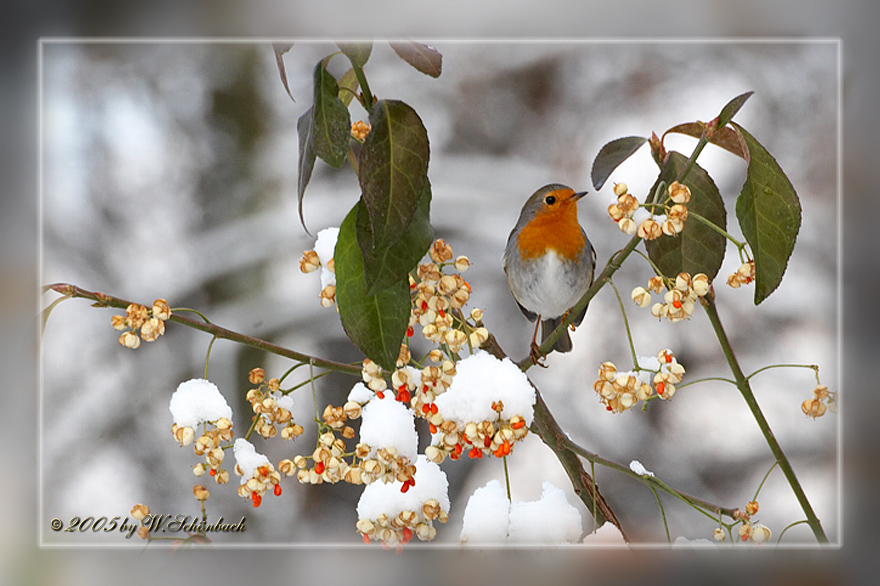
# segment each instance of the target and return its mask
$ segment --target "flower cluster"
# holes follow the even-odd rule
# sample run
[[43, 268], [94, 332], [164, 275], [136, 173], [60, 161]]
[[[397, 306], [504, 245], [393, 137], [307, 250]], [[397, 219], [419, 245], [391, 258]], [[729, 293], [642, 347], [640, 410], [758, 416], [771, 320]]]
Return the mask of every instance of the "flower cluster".
[[675, 385], [681, 382], [685, 369], [675, 358], [671, 350], [665, 349], [659, 352], [656, 357], [639, 357], [639, 367], [634, 371], [618, 372], [614, 363], [606, 362], [599, 367], [599, 375], [593, 386], [608, 411], [620, 413], [633, 407], [640, 401], [647, 401], [656, 393], [661, 399], [668, 400], [676, 393]]
[[755, 265], [754, 260], [750, 260], [740, 266], [737, 271], [729, 276], [727, 280], [728, 285], [733, 288], [738, 288], [744, 284], [750, 284], [755, 278]]
[[[229, 480], [229, 472], [221, 467], [225, 457], [225, 452], [220, 443], [232, 440], [232, 424], [227, 418], [221, 418], [215, 422], [216, 429], [208, 429], [208, 423], [204, 433], [194, 441], [194, 451], [197, 456], [204, 456], [206, 461], [196, 465], [193, 469], [193, 473], [200, 478], [207, 472], [218, 484], [226, 484]], [[184, 427], [179, 429], [187, 430], [192, 428]], [[176, 439], [179, 433], [175, 433]], [[177, 431], [172, 428], [172, 432]]]
[[[439, 345], [446, 345], [451, 353], [458, 354], [468, 341], [473, 347], [477, 347], [488, 338], [488, 332], [477, 318], [483, 315], [478, 312], [477, 316], [471, 315], [474, 324], [453, 316], [452, 310], [460, 310], [470, 298], [471, 288], [459, 273], [464, 272], [471, 264], [466, 256], [459, 256], [454, 261], [451, 247], [440, 238], [434, 242], [429, 250], [430, 262], [419, 265], [416, 278], [410, 277], [410, 287], [412, 294], [412, 309], [407, 336], [413, 335], [416, 323], [422, 327], [422, 333], [425, 338]], [[453, 266], [458, 273], [444, 274], [444, 269], [448, 266]]]
[[[488, 420], [477, 422], [469, 421], [461, 428], [454, 420], [445, 420], [439, 426], [434, 443], [426, 448], [426, 457], [436, 463], [440, 463], [448, 456], [454, 460], [459, 459], [466, 450], [469, 458], [481, 459], [484, 454], [491, 454], [499, 458], [510, 454], [514, 443], [524, 438], [528, 432], [528, 428], [523, 417], [517, 415], [508, 420], [500, 419], [493, 423]], [[500, 413], [503, 409], [503, 402], [493, 403], [493, 408]]]
[[685, 221], [688, 215], [686, 204], [690, 201], [691, 193], [687, 186], [676, 181], [668, 186], [667, 193], [672, 204], [664, 202], [663, 207], [665, 213], [660, 215], [654, 215], [647, 213], [636, 214], [641, 208], [637, 198], [628, 192], [628, 186], [624, 183], [618, 183], [614, 185], [614, 193], [617, 197], [617, 201], [608, 206], [608, 214], [618, 225], [621, 231], [628, 234], [636, 233], [641, 238], [647, 240], [654, 240], [662, 235], [675, 236], [683, 230]]
[[254, 507], [259, 507], [263, 496], [268, 489], [272, 487], [273, 495], [281, 496], [282, 490], [280, 484], [281, 475], [273, 466], [266, 456], [256, 452], [254, 446], [244, 438], [238, 438], [234, 445], [234, 452], [236, 460], [235, 474], [242, 477], [238, 490], [239, 497], [251, 499]]
[[710, 289], [708, 277], [701, 272], [693, 276], [682, 271], [674, 280], [656, 276], [648, 280], [648, 288], [638, 287], [632, 290], [631, 298], [640, 307], [644, 308], [651, 304], [652, 298], [649, 291], [659, 294], [665, 286], [667, 289], [662, 302], [655, 303], [651, 308], [651, 314], [660, 319], [665, 318], [674, 323], [690, 317], [695, 307], [695, 303], [698, 298], [706, 295]]
[[344, 440], [337, 438], [333, 432], [329, 431], [320, 435], [317, 446], [310, 457], [314, 463], [310, 468], [308, 462], [309, 457], [298, 455], [292, 459], [285, 459], [279, 462], [279, 470], [287, 476], [295, 476], [301, 484], [313, 484], [334, 483], [342, 481], [352, 484], [362, 484], [362, 470], [356, 466], [353, 466], [346, 461], [346, 450]]
[[445, 524], [448, 520], [448, 513], [442, 510], [439, 503], [436, 499], [429, 499], [422, 506], [420, 510], [404, 510], [389, 520], [388, 514], [380, 513], [375, 520], [367, 518], [358, 519], [356, 527], [366, 544], [372, 540], [379, 541], [386, 547], [401, 546], [411, 541], [413, 537], [418, 537], [422, 541], [431, 541], [436, 535], [436, 529], [432, 523], [435, 519]]
[[371, 128], [369, 124], [362, 121], [357, 121], [351, 124], [351, 137], [360, 142], [364, 141]]
[[114, 329], [123, 331], [118, 340], [121, 345], [131, 349], [137, 349], [140, 345], [141, 341], [152, 342], [165, 333], [165, 326], [164, 321], [170, 318], [171, 312], [166, 300], [160, 298], [155, 300], [150, 309], [142, 305], [131, 303], [126, 309], [126, 316], [114, 315], [111, 319], [111, 323]]
[[836, 393], [828, 391], [826, 385], [818, 384], [813, 391], [813, 397], [803, 402], [801, 408], [804, 414], [815, 419], [824, 415], [827, 409], [836, 414], [837, 408]]
[[[229, 473], [221, 467], [225, 458], [223, 443], [231, 441], [233, 436], [232, 411], [217, 387], [208, 381], [200, 379], [193, 379], [180, 384], [170, 400], [169, 409], [173, 415], [172, 434], [181, 446], [193, 445], [194, 452], [198, 457], [205, 456], [205, 461], [194, 466], [193, 471], [196, 476], [201, 477], [207, 472], [219, 484], [224, 484], [229, 481]], [[195, 429], [203, 424], [203, 432], [199, 437], [195, 437]]]
[[424, 455], [419, 455], [416, 464], [418, 471], [411, 490], [403, 490], [401, 482], [383, 483], [373, 483], [365, 487], [357, 506], [358, 520], [356, 526], [365, 543], [378, 540], [386, 548], [396, 547], [400, 552], [400, 547], [415, 537], [427, 542], [435, 537], [436, 531], [432, 523], [436, 520], [445, 524], [448, 520], [449, 502], [447, 477], [437, 465], [427, 460]]
[[255, 422], [255, 429], [262, 437], [269, 439], [277, 434], [276, 424], [283, 426], [281, 432], [282, 437], [286, 440], [292, 439], [302, 434], [304, 430], [302, 426], [294, 422], [292, 416], [293, 396], [281, 393], [279, 380], [275, 378], [265, 381], [265, 371], [261, 368], [254, 368], [249, 373], [249, 381], [258, 386], [249, 390], [246, 396], [247, 401], [251, 404], [253, 412], [260, 419]]
[[484, 454], [502, 457], [510, 454], [514, 443], [526, 437], [532, 416], [535, 398], [534, 391], [524, 374], [508, 358], [502, 361], [482, 350], [456, 364], [457, 373], [444, 393], [436, 394], [436, 390], [421, 388], [436, 397], [428, 411], [432, 440], [424, 453], [431, 462], [440, 463], [448, 456], [455, 461], [466, 452], [469, 458], [482, 458]]
[[320, 269], [321, 289], [319, 296], [320, 302], [323, 307], [330, 307], [334, 305], [336, 300], [336, 287], [334, 255], [336, 242], [338, 237], [339, 229], [334, 227], [322, 230], [318, 233], [314, 250], [305, 251], [300, 261], [300, 270], [304, 273], [310, 273]]

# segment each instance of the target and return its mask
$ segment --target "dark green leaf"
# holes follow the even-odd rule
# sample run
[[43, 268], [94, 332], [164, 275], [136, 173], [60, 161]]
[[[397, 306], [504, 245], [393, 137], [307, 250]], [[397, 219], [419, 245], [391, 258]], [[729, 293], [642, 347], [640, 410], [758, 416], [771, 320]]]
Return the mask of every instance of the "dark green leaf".
[[373, 240], [372, 247], [375, 251], [386, 247], [398, 240], [410, 224], [428, 183], [429, 142], [426, 130], [415, 110], [403, 102], [390, 100], [383, 100], [376, 103], [370, 115], [371, 130], [365, 139], [359, 162], [359, 181], [371, 224]]
[[430, 223], [430, 212], [431, 192], [429, 183], [424, 191], [413, 219], [400, 239], [389, 246], [372, 250], [372, 233], [366, 206], [361, 202], [358, 207], [357, 218], [357, 239], [363, 255], [366, 289], [368, 295], [374, 294], [396, 283], [418, 264], [419, 260], [424, 256], [433, 241], [433, 229]]
[[367, 42], [365, 43], [336, 43], [339, 48], [349, 59], [353, 65], [363, 67], [369, 59], [372, 48], [372, 42]]
[[[646, 242], [646, 247], [650, 258], [667, 277], [676, 277], [681, 271], [692, 274], [705, 273], [711, 281], [717, 275], [724, 257], [726, 240], [724, 236], [692, 215], [686, 220], [684, 230], [676, 236], [663, 235], [658, 239]], [[722, 229], [726, 229], [726, 213], [723, 201], [715, 184], [707, 172], [695, 163], [683, 183], [689, 187], [691, 192], [691, 199], [687, 206], [689, 212], [693, 212], [706, 219]], [[652, 189], [653, 194], [660, 181], [672, 183], [686, 166], [688, 158], [678, 152], [670, 151], [657, 181]]]
[[368, 296], [366, 292], [362, 254], [357, 241], [356, 227], [359, 202], [348, 214], [341, 226], [334, 254], [336, 281], [336, 297], [341, 322], [348, 337], [365, 355], [387, 370], [393, 370], [408, 326], [411, 307], [408, 279], [405, 274], [396, 282], [374, 295]]
[[344, 164], [348, 149], [348, 143], [351, 131], [350, 116], [348, 109], [338, 96], [339, 90], [338, 85], [334, 77], [330, 75], [322, 61], [315, 67], [314, 76], [314, 104], [312, 108], [312, 137], [311, 141], [315, 154], [326, 162], [332, 167], [339, 168]]
[[299, 141], [298, 184], [298, 208], [300, 219], [304, 229], [309, 233], [304, 220], [302, 204], [305, 190], [310, 180], [316, 159], [315, 153], [312, 147], [311, 135], [312, 129], [312, 109], [310, 108], [297, 120], [297, 130]]
[[338, 85], [339, 89], [338, 96], [345, 106], [348, 107], [354, 97], [359, 86], [356, 74], [353, 68], [350, 68], [338, 81]]
[[739, 95], [731, 100], [723, 107], [721, 112], [718, 117], [717, 128], [722, 128], [728, 124], [745, 103], [754, 93], [752, 90]]
[[773, 156], [753, 137], [739, 125], [735, 125], [744, 138], [749, 151], [749, 160], [746, 179], [736, 203], [736, 214], [743, 234], [751, 249], [755, 263], [755, 305], [761, 303], [779, 286], [794, 248], [801, 223], [801, 206], [795, 190]]
[[641, 147], [647, 140], [646, 138], [637, 136], [631, 136], [616, 139], [606, 144], [602, 147], [594, 160], [591, 172], [591, 178], [595, 189], [600, 190], [614, 170]]
[[389, 44], [399, 57], [421, 72], [435, 78], [440, 76], [442, 69], [442, 55], [435, 49], [427, 45], [421, 43], [410, 41], [404, 42], [390, 42]]
[[284, 63], [283, 56], [292, 47], [292, 43], [272, 43], [273, 50], [275, 57], [278, 70], [284, 87], [289, 96], [295, 103], [295, 100], [290, 91]]
[[[708, 141], [744, 159], [747, 157], [746, 147], [741, 137], [737, 131], [726, 125], [725, 127], [715, 131]], [[698, 122], [691, 122], [677, 125], [667, 130], [663, 136], [670, 133], [678, 133], [687, 135], [699, 139], [702, 135], [705, 124]]]

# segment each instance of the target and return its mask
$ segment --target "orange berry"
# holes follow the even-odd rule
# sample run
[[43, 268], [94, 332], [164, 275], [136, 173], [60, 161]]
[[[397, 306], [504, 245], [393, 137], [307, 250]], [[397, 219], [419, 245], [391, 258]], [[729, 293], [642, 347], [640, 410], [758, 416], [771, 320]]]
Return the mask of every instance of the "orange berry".
[[370, 539], [369, 535], [363, 533], [362, 538], [365, 544], [369, 544], [370, 543]]
[[525, 426], [525, 420], [519, 420], [515, 422], [510, 426], [514, 429], [520, 429]]
[[379, 390], [376, 394], [376, 396], [380, 399], [384, 399], [384, 392], [380, 391]]
[[677, 300], [674, 300], [672, 304], [676, 309], [680, 309], [682, 306], [682, 305], [681, 301]]
[[214, 476], [217, 474], [217, 471], [213, 468], [209, 470], [209, 475], [213, 477]]
[[429, 423], [429, 430], [433, 435], [433, 433], [437, 433], [437, 428], [433, 423]]
[[260, 506], [261, 502], [262, 502], [262, 498], [258, 493], [254, 492], [253, 494], [252, 492], [252, 499], [253, 505], [255, 508]]
[[317, 474], [321, 474], [325, 471], [325, 466], [324, 462], [318, 462], [315, 466], [315, 471]]
[[665, 383], [661, 382], [655, 385], [655, 388], [658, 394], [659, 395], [663, 395], [665, 391]]

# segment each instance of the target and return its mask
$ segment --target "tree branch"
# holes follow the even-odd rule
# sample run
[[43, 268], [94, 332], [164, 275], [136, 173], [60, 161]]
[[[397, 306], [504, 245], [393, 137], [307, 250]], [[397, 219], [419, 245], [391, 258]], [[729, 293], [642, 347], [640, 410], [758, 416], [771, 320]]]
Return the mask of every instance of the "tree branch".
[[[264, 340], [239, 333], [214, 324], [191, 319], [177, 314], [172, 314], [168, 321], [177, 323], [211, 334], [215, 337], [239, 343], [296, 361], [310, 364], [317, 367], [361, 377], [361, 366], [336, 362], [312, 356], [291, 350]], [[58, 283], [47, 286], [43, 289], [51, 289], [65, 296], [94, 300], [96, 306], [124, 309], [133, 302], [102, 293], [89, 291], [68, 283]]]

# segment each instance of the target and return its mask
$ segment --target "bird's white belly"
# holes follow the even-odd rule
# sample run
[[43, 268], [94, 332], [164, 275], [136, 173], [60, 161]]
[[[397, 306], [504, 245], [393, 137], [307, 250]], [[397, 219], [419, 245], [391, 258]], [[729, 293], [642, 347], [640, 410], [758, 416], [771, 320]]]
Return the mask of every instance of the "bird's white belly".
[[555, 318], [561, 316], [577, 302], [589, 286], [585, 279], [579, 279], [575, 269], [576, 264], [565, 264], [555, 251], [551, 251], [535, 261], [521, 266], [521, 275], [513, 278], [511, 283], [515, 298], [522, 306], [544, 318]]

